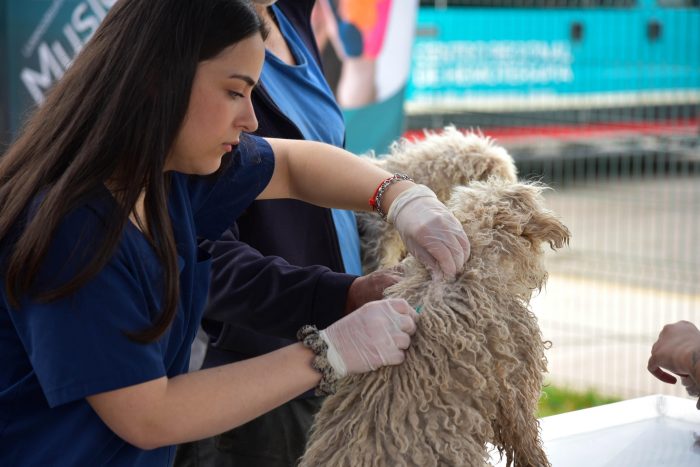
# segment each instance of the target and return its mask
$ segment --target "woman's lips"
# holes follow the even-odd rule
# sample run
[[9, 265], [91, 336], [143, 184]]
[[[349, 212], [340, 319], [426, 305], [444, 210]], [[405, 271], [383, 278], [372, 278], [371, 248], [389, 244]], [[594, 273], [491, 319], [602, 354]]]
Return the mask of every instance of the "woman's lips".
[[235, 147], [239, 144], [239, 140], [237, 138], [235, 141], [223, 143], [223, 147], [225, 148], [226, 152], [232, 152]]

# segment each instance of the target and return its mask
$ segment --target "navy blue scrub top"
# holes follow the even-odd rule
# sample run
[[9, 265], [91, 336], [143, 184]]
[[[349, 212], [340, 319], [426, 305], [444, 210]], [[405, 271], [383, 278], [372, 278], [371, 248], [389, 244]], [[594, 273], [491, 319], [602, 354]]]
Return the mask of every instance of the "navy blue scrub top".
[[[69, 297], [47, 304], [24, 298], [18, 311], [8, 306], [5, 288], [4, 265], [0, 271], [0, 357], [0, 466], [96, 466], [100, 465], [139, 466], [168, 466], [173, 462], [174, 446], [145, 451], [126, 443], [106, 426], [87, 403], [86, 396], [138, 384], [165, 376], [173, 377], [187, 371], [192, 342], [200, 321], [209, 283], [210, 261], [197, 247], [196, 238], [216, 239], [268, 184], [275, 166], [271, 147], [260, 138], [246, 136], [219, 177], [197, 177], [172, 173], [169, 206], [177, 246], [180, 271], [180, 300], [177, 316], [163, 337], [151, 344], [139, 344], [128, 339], [123, 331], [139, 331], [149, 327], [160, 309], [162, 280], [160, 264], [152, 248], [138, 229], [129, 222], [114, 255], [107, 265], [83, 287]], [[64, 283], [89, 259], [85, 253], [103, 228], [115, 203], [106, 188], [103, 193], [71, 212], [59, 226], [36, 280], [41, 287]], [[0, 244], [0, 260], [5, 266], [9, 247]]]

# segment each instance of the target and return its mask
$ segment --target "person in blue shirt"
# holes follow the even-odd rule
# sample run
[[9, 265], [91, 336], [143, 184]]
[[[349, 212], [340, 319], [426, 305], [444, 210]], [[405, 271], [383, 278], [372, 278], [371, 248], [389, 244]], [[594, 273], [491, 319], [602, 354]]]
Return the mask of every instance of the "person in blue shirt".
[[[199, 324], [208, 289], [209, 257], [197, 245], [198, 238], [216, 239], [253, 199], [293, 198], [328, 206], [370, 210], [365, 201], [389, 175], [338, 148], [314, 142], [267, 139], [246, 135], [257, 128], [250, 95], [258, 81], [263, 61], [265, 28], [246, 0], [118, 0], [94, 35], [0, 161], [0, 355], [0, 465], [96, 465], [167, 466], [173, 461], [175, 444], [208, 437], [241, 424], [319, 385], [329, 387], [337, 379], [401, 362], [415, 327], [415, 313], [404, 300], [372, 301], [320, 331], [305, 327], [303, 341], [253, 359], [186, 374], [192, 340]], [[404, 181], [389, 185], [381, 201], [414, 255], [448, 275], [457, 273], [468, 256], [468, 241], [457, 220], [420, 186]], [[308, 316], [289, 316], [301, 325]]]
[[[383, 290], [399, 279], [395, 271], [379, 271], [362, 276], [357, 225], [352, 212], [325, 208], [290, 199], [254, 201], [216, 242], [203, 242], [202, 246], [212, 255], [213, 275], [203, 325], [209, 337], [209, 344], [202, 367], [207, 368], [255, 357], [288, 345], [294, 341], [296, 323], [286, 318], [292, 312], [305, 313], [319, 325], [330, 324], [365, 303], [382, 298]], [[253, 92], [252, 101], [259, 124], [255, 134], [260, 136], [325, 142], [340, 147], [344, 146], [345, 128], [342, 114], [322, 71], [311, 23], [314, 0], [254, 0], [255, 8], [271, 30], [265, 43], [265, 61], [259, 84]], [[220, 467], [253, 464], [259, 467], [281, 467], [294, 465], [303, 452], [313, 418], [325, 398], [309, 392], [229, 432], [179, 448], [175, 466], [207, 465]], [[201, 344], [196, 342], [190, 367], [199, 368]], [[255, 300], [256, 314], [250, 314], [249, 300]], [[272, 325], [264, 327], [260, 322], [263, 316]], [[267, 318], [272, 315], [279, 317], [273, 321]]]

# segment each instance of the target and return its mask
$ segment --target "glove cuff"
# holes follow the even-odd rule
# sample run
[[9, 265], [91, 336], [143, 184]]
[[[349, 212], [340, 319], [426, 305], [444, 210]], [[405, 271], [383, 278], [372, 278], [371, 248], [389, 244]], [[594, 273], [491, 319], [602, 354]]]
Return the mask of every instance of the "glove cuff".
[[333, 368], [338, 379], [342, 378], [347, 376], [347, 368], [340, 355], [336, 348], [329, 338], [325, 330], [320, 330], [319, 334], [321, 338], [325, 342], [327, 346], [327, 350], [326, 357], [329, 363]]
[[404, 207], [416, 199], [421, 198], [432, 198], [437, 199], [436, 194], [431, 189], [424, 185], [417, 184], [399, 194], [389, 208], [387, 215], [387, 221], [392, 224], [394, 224], [396, 218]]

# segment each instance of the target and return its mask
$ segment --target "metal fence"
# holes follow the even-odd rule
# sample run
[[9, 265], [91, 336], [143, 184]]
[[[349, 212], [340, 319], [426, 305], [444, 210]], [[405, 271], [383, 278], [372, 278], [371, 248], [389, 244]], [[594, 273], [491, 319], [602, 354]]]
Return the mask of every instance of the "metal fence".
[[595, 138], [591, 141], [556, 143], [548, 151], [558, 151], [560, 158], [532, 160], [532, 147], [522, 151], [517, 145], [510, 148], [520, 167], [522, 176], [545, 178], [554, 189], [547, 197], [551, 207], [560, 214], [573, 233], [571, 248], [547, 257], [551, 278], [547, 291], [535, 303], [545, 333], [554, 343], [550, 356], [551, 380], [581, 388], [592, 387], [609, 394], [628, 397], [654, 393], [682, 394], [681, 390], [655, 381], [644, 369], [650, 348], [663, 324], [684, 319], [700, 324], [700, 173], [700, 138], [698, 134], [660, 135], [632, 132], [623, 136]]
[[[462, 83], [462, 98], [453, 85], [446, 100], [440, 101], [438, 88], [432, 112], [430, 90], [420, 94], [421, 105], [409, 106], [409, 129], [438, 128], [451, 123], [463, 128], [479, 128], [506, 147], [516, 160], [521, 178], [543, 180], [553, 188], [547, 195], [549, 204], [572, 230], [571, 247], [547, 256], [550, 279], [547, 287], [533, 303], [545, 336], [554, 344], [548, 352], [551, 383], [581, 389], [593, 388], [609, 396], [632, 397], [655, 393], [683, 395], [681, 388], [659, 383], [645, 370], [650, 348], [664, 324], [684, 319], [700, 324], [700, 97], [700, 67], [696, 66], [700, 36], [698, 3], [693, 1], [549, 2], [558, 12], [543, 13], [547, 1], [491, 2], [499, 11], [491, 13], [486, 2], [422, 2], [417, 49], [430, 47], [430, 42], [462, 41], [461, 50], [473, 50], [473, 42], [482, 38], [440, 35], [440, 7], [452, 17], [459, 14], [467, 21], [472, 13], [484, 21], [489, 35], [474, 62], [482, 67], [490, 43], [536, 40], [542, 42], [569, 41], [572, 65], [571, 81], [563, 83], [536, 83], [508, 87], [506, 82], [489, 86], [469, 80]], [[644, 34], [624, 45], [625, 56], [584, 50], [587, 31], [597, 30], [596, 20], [609, 25], [621, 20], [620, 29], [608, 31], [610, 41], [620, 40], [624, 31], [635, 32], [630, 19], [617, 16], [622, 9], [633, 15], [636, 7]], [[563, 24], [539, 24], [553, 31], [563, 30], [562, 37], [547, 37], [533, 28], [530, 38], [526, 27], [517, 35], [503, 25], [517, 23], [518, 14], [529, 20], [538, 14]], [[513, 104], [489, 105], [490, 95], [496, 101], [509, 93], [517, 98]], [[609, 89], [606, 82], [614, 75], [630, 78], [615, 89]], [[551, 106], [552, 96], [568, 98]], [[575, 38], [579, 27], [583, 29], [583, 41]], [[538, 5], [540, 13], [526, 9]], [[651, 49], [646, 42], [658, 40]]]

